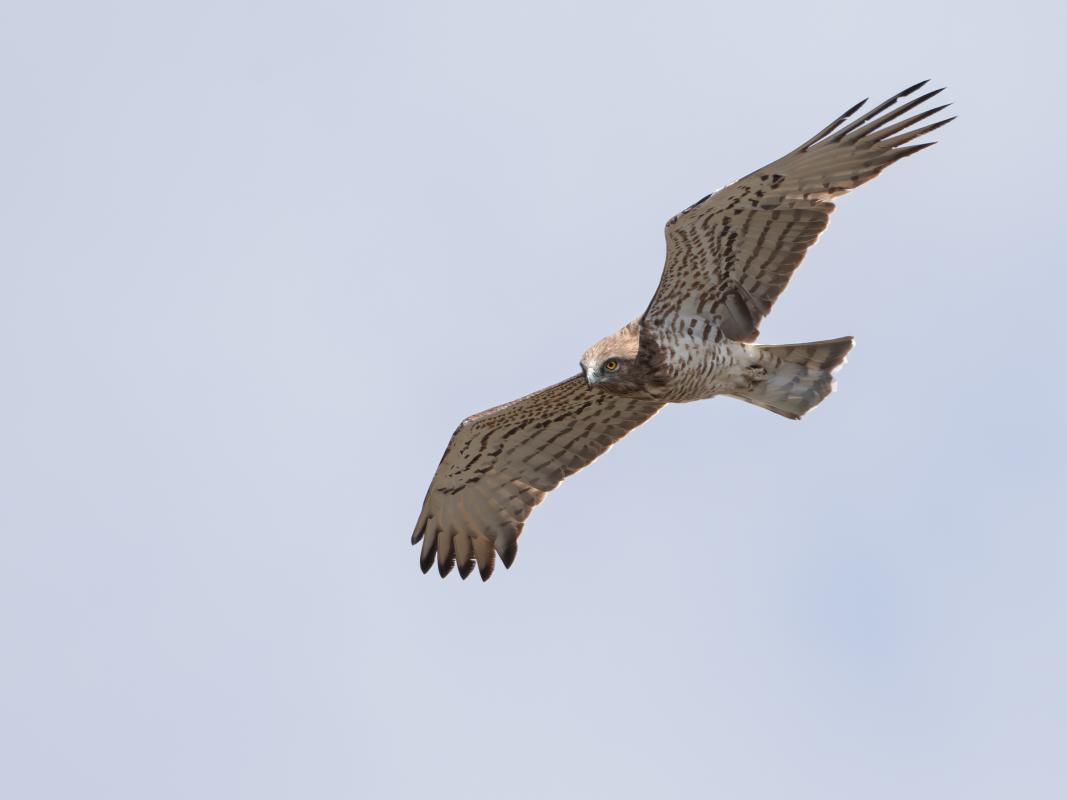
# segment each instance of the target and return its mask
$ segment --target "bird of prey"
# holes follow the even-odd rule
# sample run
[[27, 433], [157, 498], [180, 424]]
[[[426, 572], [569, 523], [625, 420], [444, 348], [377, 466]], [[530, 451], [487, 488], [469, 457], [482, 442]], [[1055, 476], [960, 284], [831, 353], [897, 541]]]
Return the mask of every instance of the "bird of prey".
[[619, 439], [657, 413], [665, 404], [688, 402], [725, 394], [797, 420], [834, 390], [833, 374], [853, 345], [852, 337], [785, 345], [755, 344], [759, 327], [808, 250], [826, 227], [836, 198], [877, 176], [885, 167], [934, 143], [908, 144], [954, 118], [913, 127], [948, 106], [944, 105], [904, 116], [942, 90], [931, 91], [901, 103], [926, 84], [924, 80], [853, 119], [866, 101], [855, 105], [787, 155], [696, 202], [666, 223], [666, 260], [658, 287], [644, 314], [590, 347], [580, 359], [581, 373], [548, 388], [467, 418], [454, 432], [428, 490], [411, 542], [422, 542], [420, 564], [424, 573], [435, 563], [444, 578], [454, 567], [464, 579], [477, 567], [483, 581], [491, 577], [497, 553], [508, 568], [516, 557], [518, 537], [532, 508], [565, 478], [589, 464]]

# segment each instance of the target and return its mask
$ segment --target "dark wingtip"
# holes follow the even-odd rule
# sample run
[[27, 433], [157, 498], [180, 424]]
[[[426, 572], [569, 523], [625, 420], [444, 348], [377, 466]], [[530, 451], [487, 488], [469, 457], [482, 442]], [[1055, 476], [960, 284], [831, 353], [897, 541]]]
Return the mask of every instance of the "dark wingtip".
[[438, 562], [439, 573], [441, 578], [446, 578], [455, 565], [455, 561], [454, 557], [450, 557], [444, 562]]
[[475, 565], [473, 558], [472, 560], [462, 563], [457, 562], [457, 572], [464, 581], [470, 575]]
[[901, 158], [909, 156], [919, 152], [938, 143], [936, 140], [919, 144], [896, 148], [893, 152], [900, 155], [898, 156]]
[[907, 88], [899, 93], [897, 97], [905, 97], [921, 88], [927, 84], [930, 79], [925, 79]]
[[430, 520], [433, 518], [432, 515], [427, 515], [424, 519], [420, 519], [417, 523], [416, 527], [412, 534], [411, 541], [413, 545], [418, 543], [423, 537], [426, 529]]
[[510, 568], [516, 558], [517, 552], [517, 541], [511, 541], [505, 550], [499, 553], [505, 568]]
[[423, 574], [428, 573], [435, 559], [433, 550], [431, 550], [424, 556], [420, 557], [420, 567]]
[[865, 104], [869, 101], [869, 97], [865, 98], [857, 103], [841, 115], [844, 118], [848, 118], [857, 111]]

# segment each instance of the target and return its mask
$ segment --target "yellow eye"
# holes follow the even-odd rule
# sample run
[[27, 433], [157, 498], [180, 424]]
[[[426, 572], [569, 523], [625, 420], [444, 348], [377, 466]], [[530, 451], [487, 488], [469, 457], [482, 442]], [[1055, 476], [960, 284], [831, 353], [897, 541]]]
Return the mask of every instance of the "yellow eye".
[[614, 371], [618, 368], [619, 364], [616, 360], [612, 359], [604, 363], [604, 369], [608, 371]]

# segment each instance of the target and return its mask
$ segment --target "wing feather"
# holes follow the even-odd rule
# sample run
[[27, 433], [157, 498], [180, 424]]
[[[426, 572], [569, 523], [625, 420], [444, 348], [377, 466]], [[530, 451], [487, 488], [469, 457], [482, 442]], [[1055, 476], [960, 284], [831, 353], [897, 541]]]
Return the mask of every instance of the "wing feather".
[[835, 207], [832, 200], [877, 176], [885, 167], [934, 143], [905, 144], [952, 121], [946, 118], [913, 130], [908, 129], [944, 109], [945, 105], [922, 111], [894, 124], [889, 124], [941, 92], [940, 88], [896, 105], [925, 85], [925, 81], [905, 89], [845, 125], [866, 101], [852, 107], [790, 154], [702, 199], [666, 224], [667, 256], [661, 281], [644, 317], [647, 325], [669, 328], [677, 317], [705, 316], [714, 320], [722, 334], [737, 341], [753, 341], [760, 325], [809, 249], [824, 230]]
[[477, 566], [483, 581], [491, 575], [497, 554], [508, 568], [517, 554], [517, 539], [532, 509], [565, 478], [588, 465], [618, 440], [661, 409], [661, 403], [620, 397], [599, 389], [590, 389], [581, 375], [465, 420], [453, 435], [427, 493], [411, 542], [422, 542], [420, 565], [425, 573], [436, 563], [443, 578], [456, 566], [463, 579]]

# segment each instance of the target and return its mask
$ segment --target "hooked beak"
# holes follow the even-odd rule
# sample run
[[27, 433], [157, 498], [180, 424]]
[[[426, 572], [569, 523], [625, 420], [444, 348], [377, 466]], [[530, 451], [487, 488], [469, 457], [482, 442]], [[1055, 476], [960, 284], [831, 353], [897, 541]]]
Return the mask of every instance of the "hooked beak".
[[596, 380], [594, 371], [590, 368], [587, 368], [582, 366], [588, 388], [592, 388], [597, 381]]

